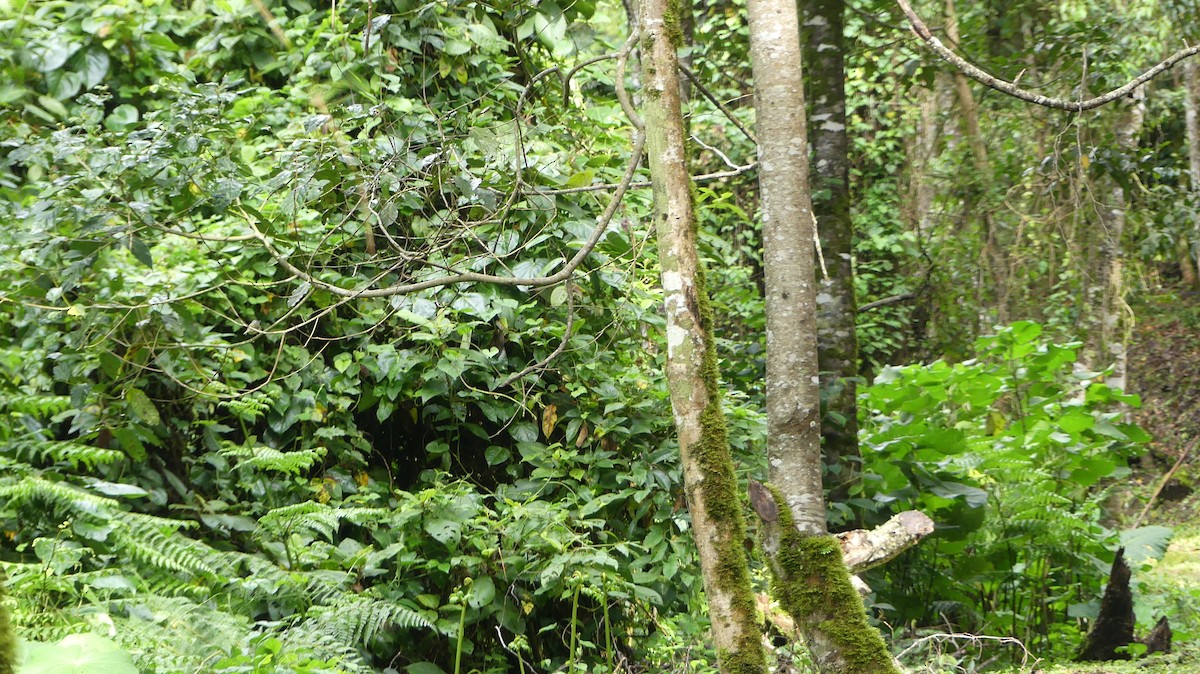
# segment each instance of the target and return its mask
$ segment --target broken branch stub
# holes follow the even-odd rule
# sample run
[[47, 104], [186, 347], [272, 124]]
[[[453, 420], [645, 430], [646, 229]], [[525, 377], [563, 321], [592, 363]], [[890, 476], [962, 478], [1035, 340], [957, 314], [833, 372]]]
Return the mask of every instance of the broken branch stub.
[[[857, 530], [836, 534], [841, 547], [845, 564], [851, 574], [856, 574], [884, 564], [916, 544], [934, 531], [934, 521], [921, 511], [905, 511], [894, 516], [877, 528], [870, 530]], [[750, 480], [748, 487], [749, 500], [752, 508], [764, 524], [774, 526], [779, 520], [779, 507], [770, 488], [755, 480]]]

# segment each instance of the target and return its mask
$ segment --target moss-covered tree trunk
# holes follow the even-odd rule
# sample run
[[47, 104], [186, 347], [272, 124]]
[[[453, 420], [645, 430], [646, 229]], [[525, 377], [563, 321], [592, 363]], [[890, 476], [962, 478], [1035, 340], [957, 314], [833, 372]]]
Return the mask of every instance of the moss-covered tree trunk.
[[719, 667], [726, 674], [760, 674], [767, 670], [744, 547], [745, 529], [738, 487], [721, 410], [711, 311], [699, 261], [692, 183], [687, 163], [686, 133], [682, 114], [676, 49], [682, 38], [676, 4], [663, 0], [644, 0], [640, 4], [640, 40], [644, 89], [643, 105], [667, 327], [667, 377], [680, 450], [687, 500], [700, 560]]
[[851, 585], [839, 542], [827, 534], [821, 463], [813, 227], [798, 15], [795, 0], [748, 0], [748, 8], [759, 151], [765, 269], [766, 273], [768, 453], [776, 516], [765, 516], [765, 549], [776, 575], [776, 593], [800, 630], [821, 672], [828, 674], [884, 674], [897, 671], [881, 635], [868, 624], [860, 598]]
[[856, 307], [852, 260], [853, 238], [849, 191], [849, 147], [847, 131], [844, 62], [844, 0], [802, 0], [799, 4], [801, 14], [803, 59], [808, 74], [804, 82], [809, 114], [809, 139], [812, 145], [813, 208], [828, 276], [820, 275], [816, 304], [818, 355], [822, 395], [826, 405], [821, 421], [822, 449], [827, 470], [827, 481], [834, 499], [843, 498], [858, 472], [857, 401], [858, 347], [856, 333]]

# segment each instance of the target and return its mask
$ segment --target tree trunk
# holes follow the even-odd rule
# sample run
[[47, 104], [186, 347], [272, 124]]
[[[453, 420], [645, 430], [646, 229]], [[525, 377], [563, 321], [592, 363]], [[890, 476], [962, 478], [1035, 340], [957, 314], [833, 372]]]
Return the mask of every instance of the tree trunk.
[[[1119, 182], [1111, 179], [1110, 206], [1101, 210], [1101, 224], [1098, 278], [1100, 286], [1100, 335], [1093, 336], [1094, 350], [1099, 366], [1111, 362], [1113, 372], [1106, 382], [1118, 390], [1126, 387], [1127, 372], [1126, 335], [1128, 325], [1126, 317], [1129, 312], [1125, 302], [1125, 289], [1123, 283], [1123, 239], [1127, 207], [1127, 195]], [[1144, 117], [1144, 89], [1140, 88], [1134, 91], [1132, 103], [1124, 103], [1115, 132], [1117, 147], [1131, 160], [1136, 156]]]
[[859, 594], [852, 587], [838, 541], [827, 534], [821, 474], [820, 420], [815, 318], [816, 303], [812, 214], [797, 9], [794, 0], [748, 0], [748, 8], [759, 149], [762, 220], [766, 275], [768, 452], [772, 486], [771, 498], [752, 494], [752, 503], [759, 502], [764, 523], [764, 547], [774, 572], [776, 594], [799, 628], [821, 673], [898, 672], [880, 634], [868, 624]]
[[745, 531], [740, 497], [721, 409], [711, 310], [698, 257], [696, 223], [681, 102], [676, 49], [682, 37], [677, 15], [669, 11], [671, 0], [645, 0], [641, 1], [640, 40], [644, 86], [644, 113], [665, 308], [668, 356], [666, 374], [671, 397], [690, 515], [699, 555], [720, 670], [728, 674], [755, 674], [766, 671], [765, 658], [744, 547]]
[[847, 135], [844, 60], [844, 0], [809, 0], [800, 3], [803, 46], [802, 57], [809, 73], [804, 83], [809, 113], [809, 139], [812, 145], [813, 209], [828, 276], [821, 276], [816, 301], [818, 360], [825, 409], [821, 419], [822, 450], [832, 499], [846, 498], [849, 486], [856, 478], [860, 461], [857, 433], [857, 403], [858, 347], [856, 333], [856, 303], [852, 261], [853, 239], [849, 191], [849, 144]]
[[[1194, 199], [1200, 200], [1200, 65], [1193, 59], [1188, 59], [1184, 68], [1186, 122], [1191, 190]], [[1200, 219], [1193, 224], [1190, 232], [1180, 232], [1180, 239], [1183, 243], [1180, 257], [1182, 270], [1191, 270], [1191, 279], [1184, 279], [1191, 287], [1200, 289], [1200, 281], [1196, 274], [1197, 248], [1200, 244]]]
[[1128, 653], [1117, 653], [1117, 649], [1134, 641], [1135, 616], [1130, 585], [1131, 571], [1124, 559], [1124, 548], [1119, 548], [1111, 567], [1109, 580], [1102, 598], [1098, 616], [1076, 654], [1075, 661], [1110, 661], [1118, 659], [1128, 659]]
[[[975, 171], [974, 184], [963, 205], [967, 214], [977, 213], [980, 218], [982, 258], [991, 281], [992, 295], [997, 322], [1007, 322], [1007, 298], [1008, 292], [1005, 256], [998, 240], [988, 201], [993, 183], [993, 176], [985, 140], [982, 134], [979, 119], [978, 107], [971, 90], [968, 77], [957, 69], [953, 73], [954, 85], [962, 116], [963, 132], [970, 148]], [[960, 40], [954, 0], [946, 0], [946, 34], [951, 43], [957, 45]], [[986, 321], [981, 318], [980, 328], [987, 329]]]

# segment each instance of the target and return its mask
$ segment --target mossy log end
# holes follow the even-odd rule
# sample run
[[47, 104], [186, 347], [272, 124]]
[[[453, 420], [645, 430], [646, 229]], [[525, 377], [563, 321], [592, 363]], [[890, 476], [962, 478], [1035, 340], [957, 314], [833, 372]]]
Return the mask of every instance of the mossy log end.
[[762, 521], [763, 545], [773, 571], [773, 592], [790, 619], [785, 635], [793, 626], [807, 644], [821, 674], [897, 674], [901, 671], [878, 630], [870, 625], [859, 593], [852, 582], [852, 574], [884, 563], [933, 532], [933, 521], [916, 510], [899, 514], [875, 530], [850, 532], [836, 536], [812, 536], [800, 532], [782, 494], [775, 487], [751, 481], [749, 491], [751, 505]]

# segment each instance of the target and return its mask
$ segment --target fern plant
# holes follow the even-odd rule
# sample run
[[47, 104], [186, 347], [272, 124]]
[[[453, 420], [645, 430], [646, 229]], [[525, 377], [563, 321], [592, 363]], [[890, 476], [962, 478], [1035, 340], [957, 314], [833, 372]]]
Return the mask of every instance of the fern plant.
[[[154, 486], [115, 480], [131, 461], [128, 452], [53, 437], [50, 421], [70, 403], [56, 396], [0, 395], [0, 410], [15, 422], [0, 429], [6, 440], [0, 453], [6, 469], [0, 480], [0, 518], [14, 540], [16, 556], [0, 560], [15, 599], [14, 625], [30, 641], [55, 641], [71, 634], [101, 629], [121, 642], [145, 672], [224, 671], [212, 663], [226, 660], [231, 672], [240, 671], [237, 653], [254, 653], [266, 647], [291, 662], [328, 663], [320, 671], [368, 672], [359, 650], [388, 630], [431, 630], [433, 623], [414, 608], [381, 597], [354, 594], [355, 573], [327, 567], [328, 559], [301, 546], [305, 554], [294, 555], [295, 541], [332, 540], [343, 522], [359, 527], [386, 519], [388, 509], [355, 506], [337, 507], [315, 501], [299, 501], [269, 510], [257, 523], [258, 551], [223, 550], [201, 540], [202, 523], [157, 507]], [[253, 444], [223, 447], [217, 455], [234, 462], [246, 488], [272, 483], [275, 475], [298, 476], [310, 470], [325, 456], [322, 448], [285, 452]], [[285, 620], [259, 621], [272, 613], [291, 616]], [[281, 558], [270, 554], [277, 544], [288, 550]]]
[[1112, 481], [1128, 474], [1127, 462], [1148, 438], [1138, 427], [1122, 422], [1112, 403], [1136, 405], [1138, 400], [1095, 381], [1080, 382], [1071, 371], [1079, 344], [1050, 344], [1040, 340], [1040, 325], [1017, 323], [975, 343], [978, 359], [952, 365], [944, 362], [885, 370], [863, 397], [864, 490], [877, 489], [873, 502], [923, 509], [939, 523], [936, 536], [908, 554], [908, 562], [880, 575], [876, 584], [901, 621], [922, 624], [954, 623], [966, 629], [1013, 635], [1031, 646], [1061, 641], [1050, 636], [1077, 629], [1080, 620], [1094, 614], [1119, 534], [1106, 526], [1102, 506]]

